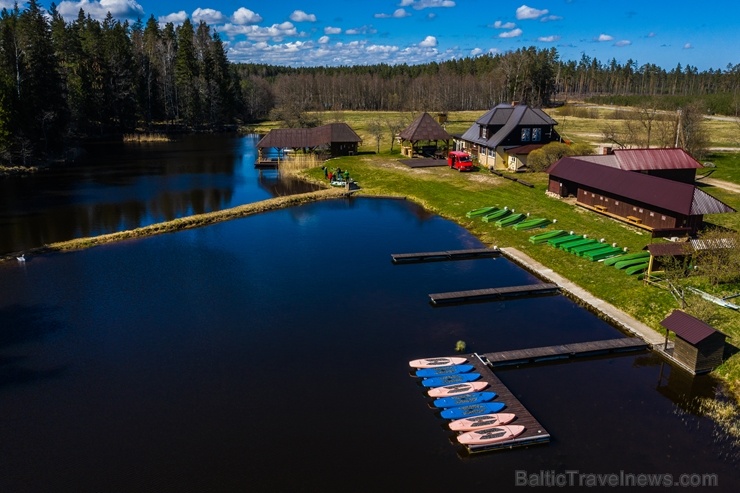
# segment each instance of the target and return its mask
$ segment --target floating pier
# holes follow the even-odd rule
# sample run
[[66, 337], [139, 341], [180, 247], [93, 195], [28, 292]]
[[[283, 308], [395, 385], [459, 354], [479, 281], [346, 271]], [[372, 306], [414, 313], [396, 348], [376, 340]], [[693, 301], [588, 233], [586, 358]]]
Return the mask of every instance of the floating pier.
[[391, 254], [391, 259], [394, 264], [407, 263], [416, 263], [433, 261], [466, 260], [480, 258], [486, 258], [497, 257], [501, 255], [500, 249], [494, 248], [484, 248], [482, 249], [475, 249], [455, 250], [431, 252], [407, 253], [403, 253]]
[[429, 294], [431, 303], [436, 305], [502, 299], [516, 297], [521, 297], [559, 293], [559, 285], [551, 283], [539, 283], [536, 284], [495, 288]]
[[[486, 364], [484, 359], [474, 353], [467, 357], [467, 363], [474, 367], [472, 372], [479, 373], [482, 377], [477, 381], [484, 381], [488, 383], [487, 391], [491, 391], [497, 394], [493, 402], [502, 402], [506, 406], [501, 412], [515, 414], [516, 418], [511, 424], [525, 426], [524, 432], [516, 437], [496, 443], [484, 445], [462, 445], [458, 443], [455, 437], [451, 436], [450, 441], [456, 445], [463, 447], [468, 453], [473, 454], [490, 451], [548, 443], [550, 439], [550, 435], [544, 428], [494, 373]], [[451, 429], [449, 433], [455, 433]]]
[[533, 348], [484, 354], [480, 357], [491, 367], [510, 365], [519, 365], [579, 357], [592, 356], [613, 353], [646, 350], [649, 344], [637, 337], [624, 337], [613, 339]]

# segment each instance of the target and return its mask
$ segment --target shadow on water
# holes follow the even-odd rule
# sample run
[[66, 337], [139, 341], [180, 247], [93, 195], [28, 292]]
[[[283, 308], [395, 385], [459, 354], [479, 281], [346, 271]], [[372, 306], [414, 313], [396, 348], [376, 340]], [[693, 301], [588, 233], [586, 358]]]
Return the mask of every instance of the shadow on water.
[[[34, 343], [62, 330], [62, 326], [59, 322], [49, 321], [48, 316], [54, 309], [49, 307], [13, 305], [2, 309], [3, 327], [0, 331], [0, 352], [14, 353], [15, 347], [28, 343]], [[37, 382], [44, 379], [54, 378], [63, 373], [64, 369], [60, 367], [51, 369], [33, 369], [28, 367], [32, 365], [28, 356], [7, 356], [0, 353], [0, 389], [11, 386]]]

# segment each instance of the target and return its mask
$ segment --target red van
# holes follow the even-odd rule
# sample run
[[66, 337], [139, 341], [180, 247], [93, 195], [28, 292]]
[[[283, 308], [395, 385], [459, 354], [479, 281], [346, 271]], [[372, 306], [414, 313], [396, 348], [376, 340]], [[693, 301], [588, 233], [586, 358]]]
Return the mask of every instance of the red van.
[[461, 151], [451, 151], [448, 155], [448, 166], [453, 169], [457, 169], [459, 171], [472, 171], [474, 168], [473, 163], [471, 157], [467, 152]]

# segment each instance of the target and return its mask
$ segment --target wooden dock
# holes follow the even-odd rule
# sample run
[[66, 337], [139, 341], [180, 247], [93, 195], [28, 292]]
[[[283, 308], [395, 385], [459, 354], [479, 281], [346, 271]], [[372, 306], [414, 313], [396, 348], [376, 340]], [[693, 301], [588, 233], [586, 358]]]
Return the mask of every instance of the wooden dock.
[[519, 365], [579, 357], [583, 357], [614, 353], [645, 350], [649, 345], [638, 337], [624, 337], [620, 338], [579, 343], [542, 347], [483, 354], [481, 358], [491, 367], [510, 365]]
[[511, 424], [524, 426], [526, 430], [520, 435], [507, 441], [481, 446], [466, 446], [459, 444], [455, 438], [456, 434], [450, 430], [450, 442], [459, 447], [469, 454], [474, 454], [484, 452], [546, 443], [550, 441], [550, 436], [544, 428], [492, 371], [478, 354], [474, 353], [467, 357], [467, 363], [474, 366], [473, 372], [481, 374], [481, 381], [485, 381], [489, 385], [484, 391], [494, 391], [497, 395], [494, 401], [503, 402], [506, 407], [500, 412], [516, 414], [516, 418]]
[[528, 285], [503, 287], [501, 288], [490, 288], [474, 290], [439, 293], [429, 294], [431, 303], [435, 305], [504, 299], [508, 298], [552, 294], [559, 293], [559, 285], [551, 283], [539, 283]]
[[495, 248], [485, 248], [481, 249], [452, 250], [432, 252], [404, 253], [391, 254], [391, 259], [394, 264], [407, 263], [416, 263], [433, 261], [466, 260], [480, 258], [486, 258], [497, 257], [501, 255], [500, 250]]

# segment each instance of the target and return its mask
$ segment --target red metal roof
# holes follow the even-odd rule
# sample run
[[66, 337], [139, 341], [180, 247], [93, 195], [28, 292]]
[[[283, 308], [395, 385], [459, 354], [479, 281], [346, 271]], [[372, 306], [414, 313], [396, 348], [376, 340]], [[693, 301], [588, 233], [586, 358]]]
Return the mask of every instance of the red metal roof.
[[674, 332], [677, 336], [694, 345], [699, 343], [708, 337], [719, 331], [708, 325], [704, 322], [679, 310], [674, 310], [670, 315], [660, 322], [662, 326], [669, 330]]
[[551, 177], [567, 180], [586, 187], [620, 196], [632, 201], [650, 205], [687, 216], [731, 212], [735, 210], [693, 185], [650, 175], [623, 170], [597, 164], [574, 157], [564, 157], [552, 165], [547, 170]]
[[704, 167], [681, 148], [651, 148], [649, 149], [620, 149], [614, 150], [614, 155], [617, 160], [619, 168], [623, 170], [633, 171], [656, 170], [683, 169], [696, 169]]

